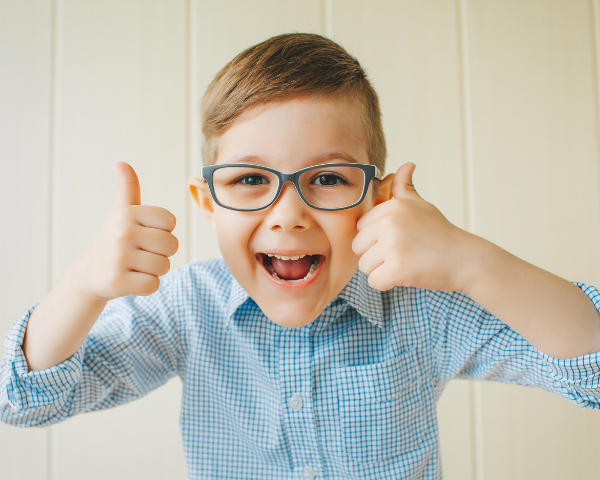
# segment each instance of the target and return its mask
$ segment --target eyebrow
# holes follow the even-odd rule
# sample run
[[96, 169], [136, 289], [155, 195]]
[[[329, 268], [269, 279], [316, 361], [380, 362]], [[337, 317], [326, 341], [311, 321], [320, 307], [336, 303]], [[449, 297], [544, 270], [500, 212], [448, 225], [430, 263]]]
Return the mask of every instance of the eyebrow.
[[[323, 155], [319, 155], [313, 158], [307, 166], [312, 166], [324, 163], [331, 163], [332, 160], [343, 160], [344, 163], [361, 163], [351, 155], [346, 152], [340, 151], [335, 151]], [[261, 157], [252, 155], [241, 156], [243, 157], [234, 158], [226, 163], [233, 164], [240, 163], [264, 166], [269, 166], [269, 162], [265, 162]]]

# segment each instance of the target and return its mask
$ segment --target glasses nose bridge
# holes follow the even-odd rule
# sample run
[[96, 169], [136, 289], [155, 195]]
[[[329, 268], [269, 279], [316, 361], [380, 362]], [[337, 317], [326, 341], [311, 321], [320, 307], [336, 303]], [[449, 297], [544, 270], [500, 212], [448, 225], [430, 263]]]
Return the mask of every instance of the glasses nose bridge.
[[282, 188], [284, 184], [289, 182], [295, 184], [296, 182], [295, 181], [298, 175], [297, 173], [285, 173], [279, 172], [280, 180]]
[[278, 172], [280, 181], [279, 190], [277, 197], [280, 196], [284, 186], [287, 183], [292, 183], [297, 193], [301, 200], [304, 200], [301, 193], [299, 184], [297, 180], [299, 176], [299, 172], [291, 173], [286, 173]]

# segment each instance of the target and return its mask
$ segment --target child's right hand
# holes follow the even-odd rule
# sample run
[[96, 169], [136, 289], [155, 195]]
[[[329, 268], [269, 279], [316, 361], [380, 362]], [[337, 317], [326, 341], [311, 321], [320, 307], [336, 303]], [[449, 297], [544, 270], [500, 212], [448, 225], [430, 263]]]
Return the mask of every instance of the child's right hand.
[[89, 247], [73, 266], [79, 285], [87, 294], [107, 300], [128, 295], [149, 295], [158, 290], [160, 283], [159, 276], [165, 275], [170, 270], [170, 257], [178, 251], [178, 240], [172, 233], [176, 224], [175, 216], [162, 207], [141, 205], [140, 187], [137, 175], [131, 166], [123, 162], [118, 162], [113, 167], [118, 183], [118, 198], [113, 208], [109, 211], [97, 236]]

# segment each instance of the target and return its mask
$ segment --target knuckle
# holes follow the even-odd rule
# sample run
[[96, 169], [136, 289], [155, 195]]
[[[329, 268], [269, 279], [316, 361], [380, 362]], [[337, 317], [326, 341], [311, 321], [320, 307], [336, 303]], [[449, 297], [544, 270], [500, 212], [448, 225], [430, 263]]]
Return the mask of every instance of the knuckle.
[[149, 283], [151, 292], [152, 293], [156, 292], [159, 288], [160, 286], [160, 280], [158, 277], [154, 276], [153, 275]]
[[134, 217], [134, 213], [130, 206], [122, 205], [115, 207], [112, 217], [117, 224], [129, 224]]
[[390, 267], [392, 272], [397, 276], [402, 276], [402, 278], [410, 277], [410, 273], [408, 270], [408, 264], [404, 260], [397, 258], [392, 260]]
[[386, 255], [386, 257], [383, 266], [385, 271], [388, 276], [393, 273], [398, 274], [401, 270], [402, 265], [402, 261], [400, 257], [396, 255]]
[[411, 204], [411, 200], [402, 198], [395, 202], [394, 207], [394, 214], [397, 216], [406, 214], [408, 210], [409, 211]]
[[119, 270], [125, 267], [129, 258], [128, 252], [130, 250], [126, 248], [116, 248], [113, 252], [112, 257], [112, 261], [114, 270], [113, 277], [119, 277], [120, 275]]
[[391, 253], [398, 252], [402, 250], [402, 239], [396, 236], [387, 236], [383, 241], [384, 247]]
[[161, 218], [161, 222], [165, 230], [171, 231], [175, 228], [176, 222], [176, 218], [171, 212], [164, 208], [160, 207], [156, 207], [156, 216]]
[[153, 275], [147, 275], [147, 277], [142, 283], [140, 290], [140, 295], [146, 296], [155, 293], [158, 289], [160, 285], [160, 279]]
[[354, 238], [351, 244], [351, 248], [352, 250], [355, 254], [359, 254], [359, 243], [358, 236]]
[[402, 272], [404, 271], [406, 266], [405, 263], [401, 257], [392, 257], [389, 261], [390, 266], [394, 272]]
[[380, 226], [383, 232], [384, 231], [388, 231], [396, 227], [397, 223], [398, 223], [398, 219], [391, 215], [387, 215], [383, 217], [382, 217], [380, 222]]
[[173, 253], [171, 255], [175, 254], [178, 250], [179, 246], [179, 241], [176, 237], [172, 235], [173, 240], [172, 241], [172, 250], [171, 250]]
[[134, 243], [135, 236], [134, 235], [133, 229], [128, 226], [124, 225], [118, 225], [114, 230], [113, 234], [117, 244], [126, 245]]
[[359, 269], [364, 273], [367, 274], [370, 273], [366, 271], [366, 260], [364, 256], [363, 256], [359, 259], [358, 265]]
[[125, 295], [128, 293], [124, 289], [124, 283], [118, 275], [113, 275], [108, 280], [106, 288], [110, 293], [112, 297], [117, 298]]
[[160, 269], [160, 275], [164, 275], [169, 272], [171, 264], [170, 260], [166, 257], [163, 257], [164, 260], [161, 262]]
[[370, 275], [368, 278], [368, 283], [371, 288], [375, 289], [379, 289], [379, 281], [374, 275]]

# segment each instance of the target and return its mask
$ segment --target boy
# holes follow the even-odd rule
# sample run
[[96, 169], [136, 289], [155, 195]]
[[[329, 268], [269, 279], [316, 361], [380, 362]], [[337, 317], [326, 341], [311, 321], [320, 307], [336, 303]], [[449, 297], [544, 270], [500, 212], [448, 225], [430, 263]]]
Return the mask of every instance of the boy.
[[120, 195], [94, 242], [44, 298], [16, 321], [8, 335], [1, 373], [0, 416], [4, 422], [22, 426], [48, 425], [80, 412], [103, 409], [139, 398], [177, 374], [183, 379], [181, 427], [190, 478], [441, 478], [435, 405], [450, 378], [490, 379], [545, 388], [585, 408], [600, 407], [600, 296], [594, 287], [568, 282], [520, 260], [492, 244], [451, 225], [435, 207], [421, 199], [411, 182], [415, 164], [404, 164], [395, 175], [382, 176], [386, 154], [377, 97], [358, 62], [336, 44], [318, 35], [295, 34], [276, 36], [241, 53], [219, 72], [203, 98], [204, 178], [190, 178], [189, 189], [217, 233], [223, 259], [191, 263], [159, 279], [170, 268], [168, 259], [177, 249], [174, 217], [163, 208], [142, 206], [136, 174], [126, 163], [115, 165]]

